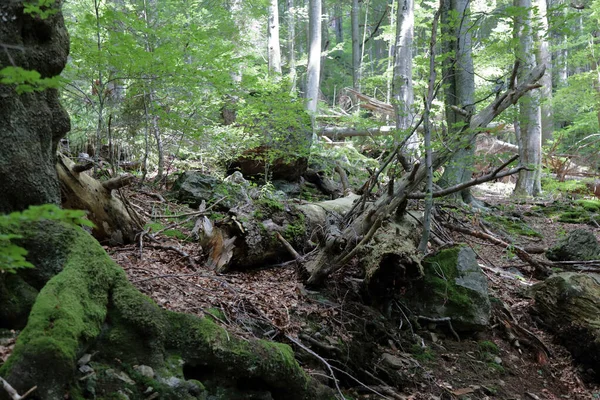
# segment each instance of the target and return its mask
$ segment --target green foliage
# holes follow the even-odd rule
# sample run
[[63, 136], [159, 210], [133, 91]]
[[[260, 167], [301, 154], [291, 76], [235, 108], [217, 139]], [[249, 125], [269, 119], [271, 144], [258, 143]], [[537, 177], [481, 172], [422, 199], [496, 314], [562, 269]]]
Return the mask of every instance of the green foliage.
[[40, 73], [34, 70], [28, 70], [18, 67], [9, 66], [0, 70], [0, 84], [11, 85], [15, 85], [15, 89], [18, 94], [31, 93], [37, 91], [42, 91], [48, 89], [56, 89], [62, 86], [64, 81], [60, 76], [56, 76], [48, 78], [41, 78]]
[[23, 12], [25, 13], [41, 19], [45, 19], [59, 12], [59, 8], [56, 0], [37, 0], [37, 2], [24, 2], [23, 5], [24, 7]]
[[490, 341], [481, 341], [479, 342], [478, 343], [478, 348], [480, 352], [485, 352], [497, 355], [499, 354], [499, 349], [497, 345], [494, 342]]
[[416, 360], [420, 362], [431, 361], [435, 360], [435, 354], [430, 348], [422, 347], [417, 344], [415, 344], [411, 346], [410, 351], [413, 356]]
[[555, 195], [575, 193], [585, 193], [587, 189], [585, 181], [579, 180], [566, 180], [561, 182], [556, 179], [549, 176], [543, 176], [542, 179], [542, 189]]
[[531, 228], [525, 221], [519, 218], [496, 215], [491, 214], [485, 216], [484, 219], [489, 222], [496, 226], [501, 228], [512, 234], [530, 237], [543, 237], [540, 233]]
[[[61, 221], [71, 224], [92, 227], [93, 223], [85, 218], [85, 212], [77, 210], [64, 210], [52, 204], [37, 206], [32, 206], [21, 212], [14, 212], [10, 214], [0, 215], [0, 231], [12, 231], [22, 223], [34, 221], [47, 220]], [[12, 243], [12, 240], [23, 238], [21, 235], [12, 233], [0, 233], [0, 272], [5, 272], [14, 273], [21, 268], [30, 268], [34, 267], [31, 263], [26, 260], [27, 251], [23, 248]]]

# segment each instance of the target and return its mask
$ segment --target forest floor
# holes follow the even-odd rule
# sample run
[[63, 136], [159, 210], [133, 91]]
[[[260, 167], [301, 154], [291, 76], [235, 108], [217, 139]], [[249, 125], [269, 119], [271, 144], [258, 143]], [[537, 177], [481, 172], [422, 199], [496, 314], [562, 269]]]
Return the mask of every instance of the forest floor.
[[[540, 339], [550, 351], [550, 357], [511, 342], [502, 324], [495, 319], [489, 329], [458, 341], [441, 326], [413, 326], [409, 323], [395, 328], [380, 323], [382, 313], [365, 305], [351, 267], [330, 279], [326, 289], [320, 292], [308, 290], [297, 276], [294, 262], [245, 271], [236, 271], [219, 275], [199, 264], [193, 269], [187, 256], [201, 261], [201, 249], [198, 244], [187, 240], [183, 235], [157, 236], [158, 243], [145, 242], [141, 250], [139, 244], [105, 249], [126, 271], [132, 283], [163, 307], [175, 311], [203, 315], [207, 313], [215, 315], [222, 325], [242, 336], [277, 340], [293, 345], [305, 370], [326, 381], [330, 369], [315, 357], [290, 341], [290, 337], [323, 356], [341, 381], [346, 398], [449, 399], [589, 399], [600, 397], [600, 386], [583, 383], [587, 372], [574, 365], [568, 352], [547, 333], [539, 328], [531, 311], [532, 301], [527, 289], [537, 282], [530, 267], [516, 258], [512, 251], [466, 235], [445, 232], [446, 239], [469, 244], [476, 253], [488, 280], [491, 296], [500, 300], [514, 317], [514, 321]], [[497, 183], [476, 188], [476, 196], [490, 204], [491, 213], [469, 213], [454, 207], [442, 208], [456, 221], [476, 227], [478, 220], [492, 215], [518, 221], [538, 234], [528, 236], [507, 234], [515, 245], [549, 247], [570, 230], [578, 228], [590, 229], [600, 236], [598, 229], [588, 225], [563, 223], [534, 210], [552, 203], [552, 198], [543, 201], [516, 203], [508, 197], [511, 190], [508, 185]], [[147, 194], [132, 191], [130, 200], [144, 209], [148, 215], [190, 213], [189, 208], [160, 200]], [[337, 353], [334, 347], [348, 342], [348, 354], [361, 346], [379, 358], [363, 357], [368, 363], [342, 361], [353, 358]], [[379, 372], [384, 358], [398, 368], [395, 378]], [[391, 381], [402, 383], [400, 389], [390, 387]], [[166, 219], [164, 225], [174, 220]]]

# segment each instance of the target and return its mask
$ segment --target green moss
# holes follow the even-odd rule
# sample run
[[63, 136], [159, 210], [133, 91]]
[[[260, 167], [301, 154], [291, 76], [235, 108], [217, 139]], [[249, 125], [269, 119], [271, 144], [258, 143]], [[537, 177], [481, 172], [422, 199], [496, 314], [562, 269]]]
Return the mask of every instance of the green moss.
[[295, 217], [293, 222], [286, 225], [283, 235], [284, 238], [289, 241], [296, 241], [300, 238], [304, 237], [306, 231], [305, 218], [304, 214], [300, 212]]
[[410, 351], [414, 358], [418, 361], [423, 362], [428, 361], [432, 361], [435, 359], [435, 355], [433, 351], [429, 348], [424, 348], [419, 345], [415, 344], [416, 345], [412, 345]]
[[458, 273], [456, 267], [457, 259], [461, 246], [456, 246], [451, 248], [442, 250], [433, 256], [425, 259], [423, 263], [425, 275], [424, 276], [424, 282], [426, 290], [430, 290], [434, 292], [436, 296], [446, 299], [449, 306], [453, 306], [457, 308], [468, 308], [471, 304], [471, 299], [466, 289], [454, 283]]
[[[179, 229], [168, 229], [161, 232], [161, 236], [162, 235], [169, 237], [178, 238], [176, 239], [184, 240], [189, 237]], [[146, 225], [146, 229], [150, 228], [152, 232], [156, 232], [164, 229], [166, 226], [158, 222], [151, 222]]]
[[487, 364], [488, 368], [494, 372], [495, 373], [503, 375], [506, 373], [505, 368], [501, 365], [494, 362], [488, 362]]
[[508, 218], [504, 216], [491, 215], [487, 215], [483, 219], [494, 225], [506, 230], [508, 233], [518, 235], [532, 237], [542, 237], [542, 235], [528, 226], [525, 221], [518, 219], [512, 218]]
[[580, 200], [575, 200], [575, 204], [581, 207], [586, 210], [586, 211], [595, 213], [600, 212], [600, 200], [592, 199], [578, 199]]
[[490, 353], [495, 355], [499, 354], [499, 350], [498, 346], [494, 343], [490, 341], [480, 341], [478, 344], [478, 348], [480, 352], [485, 352]]
[[[118, 279], [126, 280], [123, 270], [118, 267], [90, 235], [74, 227], [64, 228], [80, 231], [72, 236], [73, 241], [67, 245], [70, 251], [63, 271], [50, 280], [40, 292], [29, 316], [28, 324], [19, 337], [12, 355], [0, 370], [1, 375], [32, 373], [31, 371], [20, 371], [27, 365], [52, 365], [53, 377], [39, 376], [41, 386], [51, 386], [50, 382], [54, 380], [59, 381], [72, 374], [81, 344], [96, 338], [106, 316], [106, 308], [111, 285]], [[31, 225], [24, 225], [22, 229], [30, 229]]]
[[552, 192], [560, 194], [575, 193], [584, 193], [588, 191], [585, 181], [575, 180], [569, 180], [562, 182], [560, 182], [555, 179], [551, 177], [542, 177], [542, 189], [545, 191]]
[[273, 212], [280, 212], [285, 210], [285, 208], [284, 204], [280, 201], [274, 199], [268, 198], [262, 198], [256, 201], [257, 205]]

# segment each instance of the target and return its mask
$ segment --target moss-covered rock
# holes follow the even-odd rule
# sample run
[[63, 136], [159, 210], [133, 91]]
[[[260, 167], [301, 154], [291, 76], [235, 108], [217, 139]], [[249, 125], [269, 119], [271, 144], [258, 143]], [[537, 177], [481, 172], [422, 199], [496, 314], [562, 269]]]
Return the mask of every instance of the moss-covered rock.
[[576, 229], [570, 232], [555, 245], [546, 252], [547, 258], [554, 261], [575, 261], [594, 260], [600, 258], [600, 244], [593, 233], [582, 229]]
[[0, 328], [22, 329], [25, 325], [30, 311], [35, 301], [38, 291], [21, 278], [21, 276], [14, 274], [0, 274]]
[[460, 245], [442, 250], [431, 256], [427, 257], [423, 260], [424, 276], [422, 283], [413, 293], [407, 294], [407, 299], [410, 303], [411, 310], [424, 316], [432, 318], [447, 317], [451, 319], [454, 328], [460, 330], [476, 330], [485, 328], [489, 322], [491, 309], [486, 278], [478, 264], [474, 252], [468, 247]]
[[[0, 374], [21, 393], [37, 384], [36, 396], [41, 399], [62, 399], [66, 393], [80, 393], [88, 399], [112, 391], [109, 397], [119, 393], [130, 398], [146, 398], [140, 390], [142, 378], [131, 369], [125, 371], [127, 365], [146, 364], [162, 372], [160, 383], [165, 391], [160, 398], [203, 398], [204, 390], [193, 391], [200, 385], [188, 383], [190, 379], [212, 382], [207, 388], [215, 393], [224, 388], [236, 388], [243, 393], [244, 387], [258, 387], [276, 399], [318, 399], [331, 397], [329, 392], [305, 374], [296, 362], [289, 346], [262, 341], [246, 341], [229, 334], [210, 319], [169, 312], [161, 309], [150, 299], [135, 289], [127, 280], [124, 271], [110, 259], [104, 250], [89, 234], [78, 228], [52, 222], [70, 233], [71, 241], [49, 244], [59, 246], [66, 256], [62, 271], [52, 278], [41, 290], [29, 315], [28, 323], [18, 338], [12, 355], [0, 369]], [[96, 382], [89, 376], [80, 381], [77, 362], [84, 352], [92, 353], [102, 366], [96, 366]], [[40, 225], [25, 224], [22, 230], [29, 231]], [[180, 354], [181, 362], [172, 362], [175, 354]], [[212, 372], [208, 374], [197, 374], [198, 369]], [[94, 367], [87, 365], [81, 374]], [[178, 376], [169, 375], [168, 371], [175, 371]], [[7, 395], [0, 392], [0, 400]], [[125, 374], [132, 380], [125, 379]]]
[[569, 272], [554, 275], [532, 288], [534, 295], [535, 303], [534, 310], [550, 329], [554, 331], [562, 343], [572, 354], [576, 360], [593, 369], [597, 377], [600, 372], [600, 274], [584, 274]]

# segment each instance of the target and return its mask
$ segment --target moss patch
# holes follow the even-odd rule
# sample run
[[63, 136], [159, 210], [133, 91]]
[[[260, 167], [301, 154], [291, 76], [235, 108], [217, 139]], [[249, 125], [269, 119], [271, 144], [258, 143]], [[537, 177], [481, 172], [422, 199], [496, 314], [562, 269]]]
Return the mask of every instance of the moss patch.
[[510, 234], [531, 237], [541, 237], [542, 235], [538, 232], [529, 227], [526, 222], [520, 219], [516, 218], [511, 218], [504, 216], [492, 215], [488, 215], [483, 218], [496, 227], [506, 230]]

